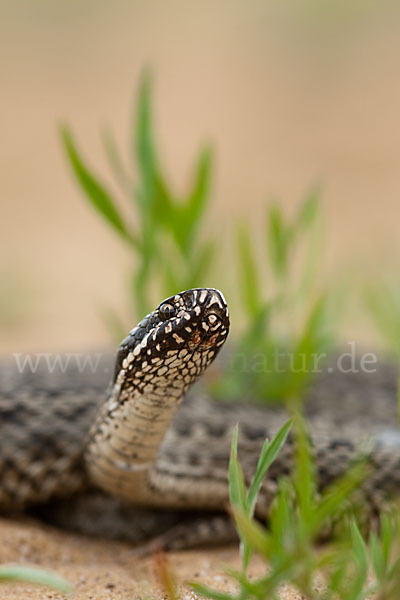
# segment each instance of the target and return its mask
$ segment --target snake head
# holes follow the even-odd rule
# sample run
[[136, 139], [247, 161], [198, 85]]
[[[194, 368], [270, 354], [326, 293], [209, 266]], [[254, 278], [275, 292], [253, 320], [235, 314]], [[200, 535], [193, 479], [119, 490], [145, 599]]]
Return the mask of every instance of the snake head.
[[183, 362], [193, 365], [193, 379], [199, 376], [212, 361], [226, 340], [229, 330], [229, 317], [227, 304], [222, 293], [214, 288], [199, 288], [185, 291], [170, 297], [165, 300], [139, 323], [122, 342], [117, 357], [115, 379], [122, 369], [134, 372], [164, 372], [164, 367], [174, 364], [170, 372], [183, 366]]
[[190, 351], [199, 350], [219, 349], [225, 341], [229, 331], [229, 319], [228, 308], [223, 294], [218, 290], [211, 288], [189, 290], [171, 297], [161, 303], [158, 309], [160, 319], [169, 322], [164, 330], [175, 329], [171, 336], [177, 343], [177, 347], [181, 344], [185, 344]]

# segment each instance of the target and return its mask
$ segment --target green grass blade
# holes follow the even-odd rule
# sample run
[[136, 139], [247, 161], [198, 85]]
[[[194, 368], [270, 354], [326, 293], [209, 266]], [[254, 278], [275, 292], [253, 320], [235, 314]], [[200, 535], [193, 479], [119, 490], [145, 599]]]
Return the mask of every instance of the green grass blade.
[[58, 590], [63, 593], [67, 593], [72, 591], [72, 586], [62, 577], [56, 574], [39, 568], [14, 565], [0, 567], [0, 581], [7, 582], [18, 582], [33, 583], [51, 587]]
[[266, 557], [268, 557], [269, 549], [269, 536], [266, 529], [262, 527], [259, 523], [254, 520], [242, 509], [233, 507], [232, 510], [232, 514], [236, 524], [237, 529], [240, 533], [242, 541], [246, 544], [247, 547], [257, 551]]
[[182, 251], [188, 253], [192, 252], [195, 234], [199, 227], [201, 219], [205, 209], [207, 200], [209, 195], [211, 176], [212, 158], [210, 149], [206, 149], [201, 153], [197, 164], [193, 186], [188, 196], [187, 200], [180, 208], [179, 228], [177, 228], [178, 240]]
[[389, 284], [381, 282], [379, 287], [369, 286], [365, 289], [364, 295], [366, 307], [373, 318], [377, 327], [389, 349], [400, 358], [400, 290]]
[[383, 558], [385, 565], [389, 563], [391, 549], [394, 540], [399, 538], [400, 530], [400, 524], [399, 520], [400, 516], [397, 512], [393, 515], [387, 514], [383, 514], [381, 518], [380, 525], [380, 538], [382, 550]]
[[248, 503], [251, 516], [254, 512], [258, 493], [260, 489], [263, 480], [270, 466], [277, 456], [285, 442], [292, 426], [294, 420], [288, 420], [274, 437], [271, 443], [267, 440], [265, 441], [260, 454], [255, 474], [251, 483], [248, 494]]
[[327, 583], [327, 588], [322, 596], [322, 600], [342, 600], [341, 590], [345, 588], [346, 582], [348, 579], [348, 571], [351, 562], [347, 549], [339, 550], [339, 555], [336, 548], [330, 557], [326, 561], [331, 569]]
[[249, 317], [253, 318], [257, 316], [263, 305], [257, 270], [256, 263], [251, 245], [251, 238], [248, 226], [242, 225], [237, 228], [238, 269], [239, 268], [240, 287], [243, 303]]
[[135, 145], [137, 161], [139, 166], [140, 179], [139, 190], [137, 197], [141, 211], [147, 220], [155, 228], [159, 226], [168, 227], [176, 236], [176, 216], [174, 212], [174, 201], [160, 170], [154, 142], [151, 103], [151, 78], [147, 71], [143, 76], [139, 90], [139, 94], [135, 133]]
[[356, 521], [353, 518], [350, 523], [350, 530], [353, 549], [354, 554], [355, 558], [359, 561], [360, 565], [367, 571], [368, 567], [368, 553], [367, 549], [366, 544], [357, 525]]
[[177, 229], [176, 208], [173, 197], [159, 169], [157, 169], [151, 174], [152, 180], [148, 188], [148, 193], [153, 195], [149, 204], [152, 212], [152, 218], [155, 227], [162, 226], [176, 238]]
[[295, 537], [294, 536], [296, 529], [294, 521], [293, 498], [294, 494], [293, 489], [292, 482], [285, 478], [279, 481], [278, 493], [272, 504], [271, 510], [270, 523], [271, 535], [274, 541], [278, 540], [280, 552], [285, 552], [285, 541], [289, 538]]
[[155, 171], [156, 159], [153, 141], [152, 121], [151, 100], [151, 78], [149, 72], [145, 72], [140, 83], [138, 95], [138, 104], [136, 120], [134, 145], [135, 147], [135, 155], [137, 159], [141, 173], [147, 179]]
[[130, 196], [133, 194], [133, 183], [123, 164], [121, 157], [117, 148], [113, 134], [109, 128], [104, 128], [101, 135], [104, 148], [106, 155], [113, 173], [123, 192]]
[[211, 265], [214, 265], [214, 259], [217, 247], [215, 243], [210, 241], [203, 244], [198, 250], [190, 262], [189, 268], [191, 284], [187, 287], [200, 287], [205, 284], [206, 277], [209, 274]]
[[247, 500], [244, 479], [242, 468], [239, 462], [237, 454], [238, 430], [239, 430], [238, 425], [236, 425], [233, 436], [229, 466], [229, 494], [231, 505], [246, 510], [247, 508]]
[[339, 509], [343, 507], [343, 503], [348, 499], [350, 495], [366, 478], [369, 472], [368, 465], [364, 462], [360, 462], [349, 469], [339, 480], [335, 482], [325, 491], [319, 504], [314, 513], [313, 520], [314, 531], [317, 531], [328, 518], [337, 514]]
[[354, 519], [350, 524], [350, 530], [352, 543], [353, 557], [356, 567], [355, 573], [352, 581], [349, 587], [350, 587], [351, 593], [350, 598], [354, 598], [356, 600], [364, 598], [365, 594], [362, 593], [366, 585], [368, 573], [368, 551], [364, 540]]
[[65, 149], [71, 165], [77, 178], [87, 197], [93, 206], [123, 239], [137, 246], [137, 242], [127, 228], [110, 194], [105, 187], [89, 170], [79, 154], [71, 133], [68, 127], [64, 126], [61, 130], [61, 133]]
[[297, 231], [303, 231], [309, 229], [314, 223], [318, 214], [320, 205], [320, 190], [317, 188], [315, 188], [307, 195], [304, 201], [301, 205], [295, 220], [294, 226]]
[[201, 214], [204, 210], [209, 193], [211, 179], [212, 157], [211, 150], [207, 148], [200, 153], [196, 169], [194, 183], [187, 201], [188, 213], [191, 222], [196, 222]]
[[273, 271], [277, 277], [281, 278], [287, 273], [288, 265], [289, 243], [290, 241], [289, 230], [285, 224], [282, 212], [279, 206], [274, 204], [269, 207], [267, 215], [267, 226], [268, 256]]
[[[319, 206], [317, 201], [315, 209], [311, 210], [311, 216], [306, 209], [306, 216], [303, 217], [302, 213], [303, 205], [294, 227], [297, 233], [303, 233], [304, 252], [302, 259], [302, 265], [299, 271], [298, 282], [296, 293], [297, 301], [305, 306], [307, 302], [318, 284], [318, 278], [321, 272], [323, 251], [325, 238], [319, 212]], [[331, 288], [332, 292], [335, 291], [335, 295], [341, 293], [343, 300], [343, 293], [344, 289], [342, 284], [342, 290], [336, 283]], [[336, 302], [334, 298], [332, 301], [336, 309]], [[337, 314], [340, 314], [340, 308]]]
[[301, 414], [296, 409], [294, 413], [295, 433], [295, 451], [294, 474], [294, 483], [299, 510], [301, 525], [305, 524], [307, 531], [314, 518], [315, 508], [314, 503], [314, 499], [316, 488], [316, 476], [310, 439], [307, 431], [305, 422]]
[[374, 532], [371, 532], [370, 541], [370, 548], [371, 560], [375, 575], [378, 581], [382, 581], [385, 575], [386, 571], [386, 564], [385, 559], [380, 542], [377, 536]]
[[293, 367], [291, 371], [290, 383], [292, 388], [291, 393], [294, 396], [299, 396], [305, 386], [314, 375], [314, 361], [316, 356], [326, 356], [332, 342], [332, 333], [329, 327], [328, 319], [327, 300], [326, 294], [322, 294], [317, 297], [312, 306], [300, 336], [293, 350]]

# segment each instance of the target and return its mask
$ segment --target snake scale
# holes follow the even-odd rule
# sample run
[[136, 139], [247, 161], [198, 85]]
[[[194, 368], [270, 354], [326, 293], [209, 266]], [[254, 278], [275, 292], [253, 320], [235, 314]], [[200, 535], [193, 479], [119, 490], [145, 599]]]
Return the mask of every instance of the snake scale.
[[[21, 372], [11, 363], [0, 363], [0, 513], [37, 509], [42, 516], [57, 515], [54, 520], [62, 524], [77, 521], [72, 527], [89, 532], [105, 530], [108, 535], [139, 541], [172, 530], [176, 535], [164, 535], [165, 546], [178, 547], [201, 541], [227, 539], [233, 530], [223, 515], [228, 498], [227, 468], [233, 429], [236, 423], [240, 423], [239, 454], [247, 479], [253, 475], [264, 439], [273, 435], [287, 418], [284, 408], [213, 401], [199, 384], [192, 387], [216, 357], [229, 332], [228, 308], [221, 292], [212, 288], [188, 290], [165, 300], [133, 329], [121, 344], [116, 357], [112, 382], [106, 393], [107, 367], [94, 373], [83, 372], [72, 364], [65, 372], [50, 372], [44, 368]], [[357, 454], [360, 443], [368, 439], [371, 446], [368, 460], [374, 468], [364, 486], [365, 495], [372, 504], [385, 495], [396, 493], [400, 488], [400, 435], [396, 427], [396, 368], [384, 362], [373, 373], [324, 373], [310, 389], [306, 408], [321, 489], [344, 472]], [[265, 516], [276, 491], [279, 477], [290, 472], [293, 445], [290, 437], [270, 470], [264, 483], [257, 509], [259, 517]]]

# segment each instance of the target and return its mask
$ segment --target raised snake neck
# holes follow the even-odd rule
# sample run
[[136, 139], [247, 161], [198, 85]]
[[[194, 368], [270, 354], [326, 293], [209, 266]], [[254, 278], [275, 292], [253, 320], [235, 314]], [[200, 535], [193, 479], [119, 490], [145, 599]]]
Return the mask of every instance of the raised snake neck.
[[[0, 509], [6, 510], [73, 494], [94, 483], [114, 495], [141, 504], [165, 507], [222, 508], [227, 499], [227, 468], [232, 429], [240, 421], [240, 453], [246, 476], [252, 477], [263, 439], [272, 436], [287, 417], [281, 408], [215, 404], [197, 390], [190, 390], [187, 399], [174, 417], [186, 390], [203, 372], [214, 358], [227, 336], [229, 324], [225, 300], [216, 289], [185, 291], [165, 301], [139, 324], [122, 343], [116, 361], [114, 383], [105, 403], [103, 388], [106, 378], [103, 374], [89, 375], [69, 369], [67, 373], [52, 374], [44, 371], [20, 374], [9, 366], [0, 365]], [[326, 485], [345, 470], [354, 456], [359, 442], [367, 434], [375, 438], [371, 461], [376, 468], [366, 487], [370, 495], [400, 490], [400, 437], [396, 428], [396, 372], [392, 366], [379, 363], [377, 373], [342, 374], [338, 372], [322, 377], [311, 391], [307, 406], [321, 484]], [[264, 491], [265, 506], [274, 494], [278, 477], [290, 471], [292, 449], [288, 443], [272, 466]]]
[[[155, 481], [159, 476], [155, 460], [166, 432], [187, 390], [211, 363], [226, 340], [229, 329], [228, 309], [223, 295], [215, 289], [194, 289], [176, 295], [166, 300], [153, 312], [146, 316], [121, 344], [116, 363], [115, 378], [111, 394], [92, 427], [86, 454], [86, 463], [91, 480], [101, 488], [122, 498], [136, 502], [156, 504], [160, 503], [161, 493]], [[162, 504], [168, 504], [168, 498]]]

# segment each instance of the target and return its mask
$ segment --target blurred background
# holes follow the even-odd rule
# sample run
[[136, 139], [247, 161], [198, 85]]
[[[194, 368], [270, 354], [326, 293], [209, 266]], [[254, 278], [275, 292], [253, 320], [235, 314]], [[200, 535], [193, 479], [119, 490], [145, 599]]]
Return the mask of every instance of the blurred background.
[[0, 0], [0, 133], [1, 218], [0, 223], [0, 353], [93, 348], [111, 339], [102, 314], [106, 306], [126, 315], [126, 288], [124, 280], [129, 258], [124, 248], [85, 201], [72, 175], [60, 142], [59, 123], [68, 122], [86, 159], [107, 182], [107, 166], [100, 139], [101, 126], [111, 126], [119, 146], [128, 152], [135, 94], [142, 68], [151, 67], [154, 77], [153, 101], [157, 133], [166, 170], [177, 190], [184, 189], [199, 146], [210, 142], [214, 150], [215, 168], [209, 218], [223, 233], [233, 219], [248, 218], [255, 226], [264, 216], [265, 201], [278, 197], [289, 214], [310, 186], [317, 183], [322, 187], [325, 218], [326, 271], [334, 273], [348, 267], [375, 270], [392, 261], [395, 266], [400, 247], [400, 5], [394, 1], [298, 0], [292, 3], [275, 0], [192, 2], [73, 0], [58, 3], [53, 0]]

